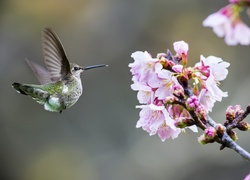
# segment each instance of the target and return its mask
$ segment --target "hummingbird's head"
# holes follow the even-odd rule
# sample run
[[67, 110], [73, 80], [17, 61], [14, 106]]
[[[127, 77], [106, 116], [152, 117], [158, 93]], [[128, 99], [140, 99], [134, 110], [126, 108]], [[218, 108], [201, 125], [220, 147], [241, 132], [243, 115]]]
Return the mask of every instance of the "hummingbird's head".
[[102, 67], [107, 67], [108, 65], [103, 64], [88, 66], [83, 67], [78, 65], [74, 63], [72, 63], [70, 64], [72, 76], [73, 75], [76, 77], [80, 77], [81, 73], [86, 70], [97, 68]]
[[74, 63], [72, 63], [70, 64], [71, 70], [72, 75], [76, 77], [80, 77], [81, 74], [84, 70], [84, 68]]

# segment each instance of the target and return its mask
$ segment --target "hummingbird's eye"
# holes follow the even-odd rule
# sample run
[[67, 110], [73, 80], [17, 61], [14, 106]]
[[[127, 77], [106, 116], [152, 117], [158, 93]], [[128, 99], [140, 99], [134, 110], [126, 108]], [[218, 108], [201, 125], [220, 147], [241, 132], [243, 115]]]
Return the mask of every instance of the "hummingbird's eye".
[[79, 67], [74, 67], [75, 72], [76, 71], [79, 70]]

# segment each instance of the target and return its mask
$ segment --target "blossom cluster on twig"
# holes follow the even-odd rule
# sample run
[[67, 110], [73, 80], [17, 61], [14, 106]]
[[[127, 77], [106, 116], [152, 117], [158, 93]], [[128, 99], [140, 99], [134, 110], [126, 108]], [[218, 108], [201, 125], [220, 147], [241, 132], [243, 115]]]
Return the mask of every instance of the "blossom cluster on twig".
[[187, 128], [191, 129], [193, 132], [197, 132], [200, 127], [204, 132], [198, 139], [199, 143], [204, 144], [215, 142], [221, 143], [221, 149], [227, 147], [233, 149], [246, 159], [250, 160], [250, 154], [239, 146], [234, 142], [237, 138], [236, 133], [233, 129], [238, 129], [244, 131], [248, 130], [250, 127], [248, 123], [243, 121], [250, 111], [250, 105], [244, 112], [239, 105], [233, 106], [229, 106], [226, 112], [225, 123], [221, 124], [217, 123], [208, 116], [208, 113], [212, 111], [215, 101], [221, 101], [223, 97], [228, 97], [227, 92], [223, 92], [219, 87], [220, 83], [228, 76], [228, 68], [230, 64], [218, 57], [212, 56], [205, 57], [201, 54], [200, 61], [192, 67], [187, 67], [189, 45], [183, 41], [178, 41], [173, 44], [175, 53], [174, 56], [169, 50], [165, 53], [159, 53], [155, 59], [148, 52], [136, 51], [131, 56], [135, 61], [129, 64], [133, 83], [130, 87], [136, 91], [138, 100], [141, 105], [135, 106], [140, 109], [140, 117], [136, 125], [137, 128], [141, 128], [151, 135], [157, 134], [163, 142], [170, 138], [174, 139]]
[[[188, 44], [183, 41], [179, 41], [174, 43], [175, 56], [168, 50], [167, 54], [163, 53], [158, 54], [156, 58], [154, 58], [147, 52], [142, 52], [138, 51], [132, 54], [134, 62], [128, 65], [131, 69], [133, 83], [131, 86], [132, 89], [138, 92], [137, 96], [139, 101], [142, 105], [136, 107], [141, 109], [140, 118], [136, 126], [141, 127], [151, 135], [158, 134], [162, 141], [164, 141], [170, 137], [175, 138], [181, 133], [180, 128], [189, 128], [195, 132], [197, 132], [197, 128], [188, 110], [194, 110], [202, 121], [206, 122], [205, 114], [211, 111], [216, 101], [221, 101], [222, 97], [227, 97], [227, 92], [223, 92], [218, 86], [219, 82], [225, 79], [228, 73], [227, 67], [230, 65], [220, 58], [213, 56], [205, 57], [201, 55], [200, 60], [194, 67], [186, 67], [188, 54]], [[189, 97], [184, 93], [187, 88], [191, 90], [193, 95]], [[183, 65], [179, 64], [183, 60]], [[192, 85], [188, 82], [192, 80]]]

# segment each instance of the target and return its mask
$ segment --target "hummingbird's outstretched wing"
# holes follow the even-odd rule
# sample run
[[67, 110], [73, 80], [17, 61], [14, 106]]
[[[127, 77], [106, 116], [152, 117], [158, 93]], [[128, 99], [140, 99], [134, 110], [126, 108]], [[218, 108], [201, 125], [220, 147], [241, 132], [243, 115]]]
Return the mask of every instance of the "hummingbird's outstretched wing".
[[50, 73], [47, 69], [43, 67], [36, 63], [32, 62], [27, 59], [26, 60], [27, 62], [37, 78], [40, 83], [43, 84], [51, 83], [52, 81]]
[[43, 40], [43, 47], [44, 59], [46, 66], [50, 73], [52, 81], [56, 81], [66, 79], [71, 76], [70, 65], [63, 47], [58, 37], [52, 29], [48, 27], [45, 27], [43, 31], [42, 42]]

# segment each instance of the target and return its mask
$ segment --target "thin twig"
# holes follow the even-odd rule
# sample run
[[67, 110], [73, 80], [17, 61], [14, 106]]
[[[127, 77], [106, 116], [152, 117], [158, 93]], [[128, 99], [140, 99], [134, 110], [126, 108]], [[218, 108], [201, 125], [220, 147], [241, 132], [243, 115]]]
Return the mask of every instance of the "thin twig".
[[248, 105], [245, 111], [243, 111], [245, 112], [241, 114], [236, 118], [234, 119], [232, 123], [230, 123], [227, 127], [227, 131], [230, 131], [237, 126], [238, 123], [243, 120], [247, 117], [248, 114], [249, 116], [250, 110], [250, 105]]
[[[221, 139], [218, 139], [222, 141], [220, 142], [217, 141], [217, 142], [222, 144], [225, 147], [227, 147], [234, 150], [235, 151], [239, 154], [245, 159], [249, 161], [250, 161], [250, 153], [248, 152], [240, 146], [234, 141], [231, 138], [227, 133], [225, 130], [224, 133]], [[215, 122], [211, 117], [207, 115], [208, 120], [208, 124], [213, 127], [215, 128], [216, 127], [216, 123]]]
[[[225, 128], [224, 126], [225, 130], [222, 137], [218, 137], [218, 135], [214, 140], [218, 143], [222, 145], [221, 148], [221, 150], [225, 147], [232, 149], [242, 156], [245, 159], [249, 161], [250, 161], [250, 153], [248, 152], [240, 146], [234, 141], [231, 138], [227, 133], [226, 130], [226, 126]], [[187, 84], [182, 83], [182, 85], [184, 89], [185, 94], [189, 97], [193, 95], [192, 91], [188, 88]], [[246, 117], [250, 112], [250, 105], [249, 105], [246, 110], [242, 115], [243, 116], [239, 117], [234, 121], [238, 121], [238, 122]], [[207, 116], [208, 124], [216, 129], [217, 124], [208, 114]], [[197, 123], [198, 122], [200, 121], [197, 121], [197, 117], [199, 119], [196, 114], [191, 112], [191, 115]], [[200, 128], [204, 130], [203, 128], [199, 126]], [[198, 124], [197, 125], [198, 127]]]

